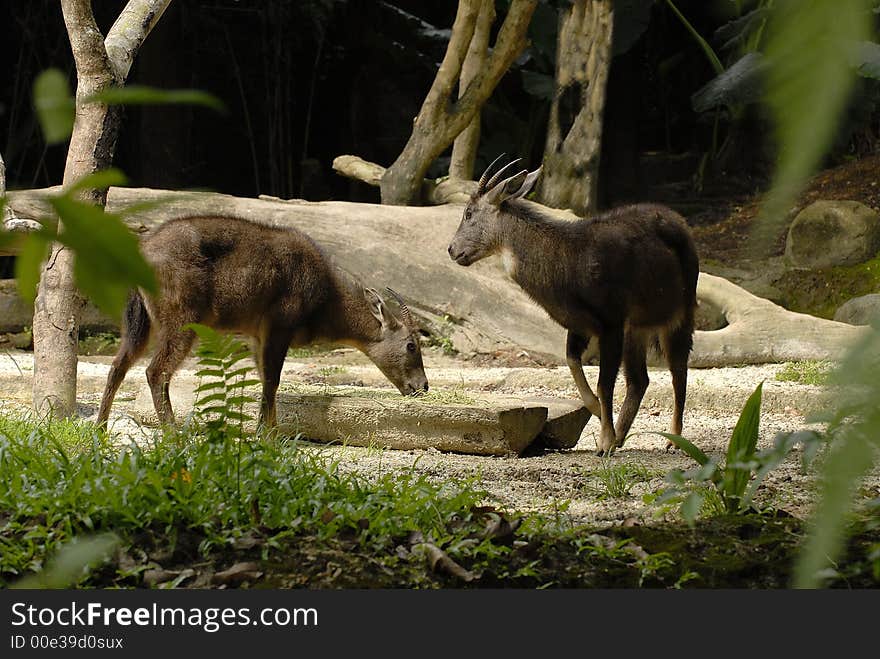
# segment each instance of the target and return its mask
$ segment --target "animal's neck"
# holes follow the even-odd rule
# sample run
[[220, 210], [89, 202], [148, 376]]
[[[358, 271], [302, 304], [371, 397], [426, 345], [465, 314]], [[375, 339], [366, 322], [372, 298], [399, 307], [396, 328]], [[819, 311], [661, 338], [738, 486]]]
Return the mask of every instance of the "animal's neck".
[[569, 241], [564, 235], [565, 224], [560, 220], [544, 216], [538, 212], [525, 208], [519, 204], [511, 204], [502, 215], [502, 237], [500, 249], [503, 264], [509, 276], [528, 292], [534, 294], [552, 284], [562, 269], [563, 252]]
[[362, 287], [348, 275], [337, 271], [333, 276], [334, 294], [329, 296], [322, 314], [321, 333], [326, 340], [347, 344], [361, 349], [378, 340], [380, 326], [372, 313], [364, 296]]

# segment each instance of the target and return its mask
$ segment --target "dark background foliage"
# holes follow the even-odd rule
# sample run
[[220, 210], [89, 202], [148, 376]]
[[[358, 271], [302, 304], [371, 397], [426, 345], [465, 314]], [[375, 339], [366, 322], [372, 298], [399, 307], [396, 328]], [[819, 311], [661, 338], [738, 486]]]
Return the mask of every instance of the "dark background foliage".
[[[189, 106], [134, 107], [127, 110], [115, 161], [135, 185], [162, 188], [206, 188], [237, 195], [271, 194], [285, 198], [378, 200], [377, 190], [335, 175], [330, 166], [335, 155], [350, 153], [387, 166], [395, 159], [408, 138], [414, 118], [442, 58], [457, 2], [352, 0], [201, 0], [173, 2], [137, 55], [129, 82], [167, 88], [198, 88], [218, 96], [229, 108], [226, 114]], [[693, 112], [690, 95], [714, 76], [707, 59], [664, 2], [619, 0], [615, 29], [615, 53], [607, 91], [600, 204], [649, 197], [674, 202], [675, 186], [691, 180], [711, 141], [713, 114]], [[60, 183], [67, 146], [45, 147], [31, 107], [31, 86], [36, 75], [48, 66], [60, 67], [74, 81], [73, 62], [57, 0], [6, 0], [0, 34], [0, 147], [7, 164], [9, 188], [38, 187]], [[484, 110], [478, 168], [504, 150], [538, 163], [542, 154], [553, 80], [557, 15], [565, 1], [541, 3], [530, 28], [530, 46], [507, 75]], [[735, 158], [719, 163], [716, 180], [743, 189], [755, 188], [766, 174], [765, 125], [755, 112], [741, 126]], [[730, 3], [683, 0], [676, 4], [706, 38], [730, 19]], [[106, 32], [125, 1], [105, 0], [93, 3], [99, 26]], [[870, 126], [874, 101], [853, 108], [854, 121]], [[839, 151], [850, 150], [861, 135], [843, 135]], [[428, 174], [445, 175], [448, 161], [441, 157]], [[507, 3], [499, 2], [496, 30]]]

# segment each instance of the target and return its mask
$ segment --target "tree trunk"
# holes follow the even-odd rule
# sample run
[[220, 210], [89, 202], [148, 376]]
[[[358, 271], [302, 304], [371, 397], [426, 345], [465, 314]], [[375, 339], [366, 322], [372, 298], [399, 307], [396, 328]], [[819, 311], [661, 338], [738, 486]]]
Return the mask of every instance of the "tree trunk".
[[[476, 75], [485, 65], [488, 55], [488, 50], [491, 27], [495, 18], [494, 0], [483, 0], [474, 31], [462, 68], [459, 84], [459, 98], [463, 95], [467, 87]], [[462, 180], [472, 180], [474, 176], [474, 167], [479, 143], [480, 129], [480, 109], [467, 127], [454, 140], [449, 171], [450, 178]]]
[[[77, 70], [76, 117], [65, 166], [63, 185], [66, 189], [84, 176], [112, 165], [121, 114], [116, 107], [87, 102], [89, 97], [111, 86], [124, 83], [138, 48], [171, 0], [130, 0], [104, 40], [95, 22], [90, 0], [62, 0], [61, 6]], [[76, 396], [77, 348], [80, 315], [84, 302], [74, 283], [74, 254], [56, 242], [52, 247], [41, 276], [34, 308], [34, 370], [33, 401], [38, 413], [68, 416], [75, 411]], [[81, 199], [102, 206], [106, 201], [106, 192], [92, 189], [81, 192]]]
[[[5, 163], [0, 153], [0, 199], [5, 198], [6, 192], [6, 186]], [[11, 207], [8, 204], [3, 206], [2, 213], [0, 213], [0, 224], [4, 223], [5, 221], [13, 219], [13, 215]]]
[[544, 168], [539, 198], [548, 206], [566, 208], [581, 216], [595, 210], [596, 203], [603, 114], [607, 78], [610, 65], [613, 21], [612, 0], [577, 0], [561, 15], [557, 50], [556, 87], [548, 125], [548, 134], [543, 163]]
[[471, 122], [514, 60], [525, 47], [527, 29], [536, 5], [537, 0], [513, 0], [492, 51], [483, 68], [477, 71], [462, 95], [454, 102], [450, 101], [474, 34], [482, 0], [460, 0], [458, 10], [445, 56], [413, 126], [413, 132], [397, 160], [384, 173], [380, 186], [382, 204], [405, 205], [420, 202], [421, 183], [430, 165]]

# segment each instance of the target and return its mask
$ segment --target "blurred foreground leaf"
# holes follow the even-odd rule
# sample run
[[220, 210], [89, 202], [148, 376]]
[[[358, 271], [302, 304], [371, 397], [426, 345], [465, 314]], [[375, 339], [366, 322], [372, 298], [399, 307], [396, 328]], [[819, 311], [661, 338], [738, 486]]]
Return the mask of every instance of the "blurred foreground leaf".
[[41, 128], [47, 143], [54, 144], [67, 140], [71, 135], [74, 123], [75, 113], [75, 104], [66, 75], [58, 69], [50, 68], [39, 74], [34, 82], [33, 91], [34, 105]]

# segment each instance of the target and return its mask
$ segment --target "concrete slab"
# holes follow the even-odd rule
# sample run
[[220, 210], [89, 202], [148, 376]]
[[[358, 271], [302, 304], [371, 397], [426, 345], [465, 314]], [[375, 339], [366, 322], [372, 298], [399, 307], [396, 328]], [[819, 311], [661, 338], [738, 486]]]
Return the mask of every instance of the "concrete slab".
[[548, 398], [529, 398], [526, 402], [548, 407], [548, 416], [546, 422], [535, 441], [538, 446], [553, 449], [571, 449], [577, 444], [586, 425], [592, 416], [580, 400], [572, 400]]
[[533, 442], [543, 428], [548, 414], [548, 408], [531, 402], [512, 400], [481, 400], [472, 405], [430, 403], [401, 398], [302, 394], [280, 394], [278, 398], [278, 427], [292, 436], [301, 432], [304, 437], [317, 441], [407, 450], [432, 448], [437, 450], [482, 455], [503, 455], [520, 454]]

